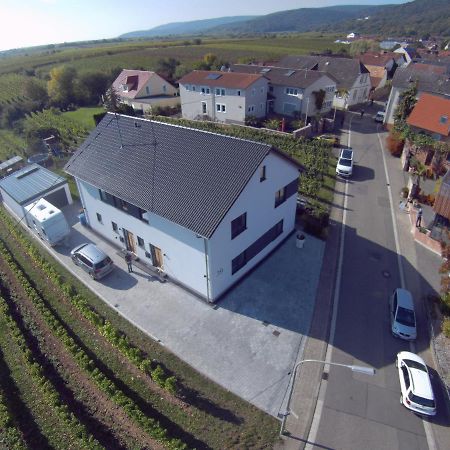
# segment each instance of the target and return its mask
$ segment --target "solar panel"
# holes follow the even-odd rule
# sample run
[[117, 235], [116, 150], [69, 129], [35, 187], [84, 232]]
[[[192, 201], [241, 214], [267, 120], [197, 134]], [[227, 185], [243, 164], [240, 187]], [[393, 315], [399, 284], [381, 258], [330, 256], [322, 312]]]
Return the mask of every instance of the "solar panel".
[[223, 75], [215, 73], [211, 73], [209, 74], [208, 74], [206, 78], [212, 80], [216, 80], [218, 79]]
[[289, 77], [290, 76], [294, 74], [295, 72], [295, 70], [289, 70], [286, 74], [285, 72], [285, 76]]
[[260, 73], [266, 73], [270, 72], [271, 69], [269, 68], [262, 68]]

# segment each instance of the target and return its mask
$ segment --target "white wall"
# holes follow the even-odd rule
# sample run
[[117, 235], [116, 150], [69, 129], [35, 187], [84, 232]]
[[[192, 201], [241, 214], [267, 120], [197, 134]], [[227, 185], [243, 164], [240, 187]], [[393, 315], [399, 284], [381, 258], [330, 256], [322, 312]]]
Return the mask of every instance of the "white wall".
[[[97, 188], [84, 182], [77, 180], [78, 187], [89, 225], [100, 234], [120, 247], [125, 249], [125, 243], [120, 241], [120, 237], [123, 236], [123, 228], [134, 234], [136, 247], [136, 253], [142, 261], [151, 264], [151, 260], [145, 256], [145, 251], [150, 252], [149, 243], [161, 249], [163, 256], [163, 267], [168, 276], [185, 285], [202, 296], [206, 297], [206, 266], [203, 239], [196, 237], [195, 233], [152, 213], [145, 213], [149, 221], [148, 224], [102, 201]], [[139, 247], [137, 243], [137, 235], [144, 240], [145, 249]], [[112, 228], [112, 220], [118, 225], [118, 234]], [[100, 214], [102, 218], [102, 224], [97, 220], [96, 213]]]
[[[147, 82], [136, 95], [135, 98], [164, 95], [175, 96], [177, 92], [177, 89], [157, 74], [152, 74]], [[149, 87], [148, 92], [146, 87]]]
[[24, 208], [20, 205], [7, 193], [2, 189], [0, 189], [4, 205], [8, 208], [19, 218], [20, 218], [24, 217], [25, 213], [25, 212]]
[[[274, 207], [275, 201], [275, 193], [298, 177], [299, 173], [297, 168], [278, 155], [270, 153], [261, 164], [266, 166], [266, 180], [261, 182], [259, 168], [254, 174], [236, 202], [228, 212], [214, 233], [208, 244], [209, 250], [209, 275], [211, 290], [210, 295], [214, 300], [237, 281], [266, 256], [273, 249], [295, 228], [296, 195], [292, 196], [276, 208]], [[231, 261], [272, 227], [283, 218], [283, 233], [233, 275]], [[231, 240], [231, 221], [245, 212], [247, 213], [247, 229]]]
[[392, 87], [389, 97], [387, 106], [386, 111], [385, 123], [392, 124], [394, 123], [394, 117], [395, 111], [398, 105], [399, 97], [402, 91], [398, 88], [394, 87]]

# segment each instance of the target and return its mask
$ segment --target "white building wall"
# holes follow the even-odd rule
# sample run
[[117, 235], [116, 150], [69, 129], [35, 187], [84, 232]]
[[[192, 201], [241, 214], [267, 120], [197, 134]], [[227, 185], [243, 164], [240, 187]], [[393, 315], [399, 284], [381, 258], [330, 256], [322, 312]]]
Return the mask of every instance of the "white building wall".
[[7, 192], [0, 188], [0, 192], [3, 200], [4, 207], [5, 206], [13, 212], [18, 218], [22, 218], [25, 214], [25, 212], [24, 208], [15, 201]]
[[154, 74], [136, 95], [135, 99], [143, 97], [165, 95], [171, 95], [175, 96], [178, 90], [168, 82], [158, 75]]
[[336, 94], [333, 101], [333, 106], [340, 109], [346, 109], [351, 106], [367, 102], [369, 100], [369, 96], [371, 88], [371, 85], [369, 73], [365, 73], [359, 75], [356, 79], [352, 87], [348, 89], [347, 95], [344, 94], [340, 97], [338, 96], [342, 94]]
[[[147, 213], [148, 224], [102, 201], [97, 188], [84, 182], [77, 180], [78, 187], [83, 206], [85, 210], [88, 222], [91, 228], [121, 248], [125, 248], [125, 243], [119, 239], [124, 236], [123, 228], [134, 234], [134, 238], [137, 256], [144, 262], [151, 264], [151, 258], [145, 255], [146, 250], [150, 254], [149, 243], [160, 249], [163, 255], [163, 268], [167, 275], [203, 297], [207, 297], [206, 282], [206, 263], [203, 239], [196, 237], [195, 233], [152, 213]], [[137, 236], [144, 240], [144, 248], [138, 247]], [[113, 231], [112, 222], [116, 223], [118, 227], [118, 232]], [[101, 215], [101, 223], [97, 218], [96, 213]]]
[[[208, 243], [209, 263], [210, 298], [215, 299], [223, 293], [257, 264], [287, 236], [295, 229], [296, 195], [292, 196], [275, 209], [275, 193], [280, 189], [299, 177], [298, 169], [291, 163], [279, 156], [271, 153], [264, 160], [260, 166], [266, 165], [266, 179], [261, 182], [259, 168], [254, 174], [238, 199], [226, 215]], [[232, 272], [232, 260], [283, 218], [283, 233], [272, 242], [233, 275]], [[247, 229], [231, 240], [231, 221], [245, 212], [247, 213]]]
[[385, 123], [393, 125], [394, 123], [394, 115], [399, 101], [399, 97], [402, 92], [402, 90], [398, 88], [394, 87], [392, 87], [389, 97], [386, 110]]
[[[328, 112], [332, 109], [334, 96], [336, 91], [336, 82], [325, 76], [324, 76], [309, 86], [305, 91], [305, 96], [310, 96], [310, 102], [308, 110], [308, 116], [315, 115], [318, 111], [315, 105], [315, 96], [312, 94], [322, 89], [325, 91], [325, 97], [323, 103], [322, 109], [320, 111], [321, 114], [324, 114]], [[302, 112], [306, 113], [306, 105], [304, 101], [304, 111]]]

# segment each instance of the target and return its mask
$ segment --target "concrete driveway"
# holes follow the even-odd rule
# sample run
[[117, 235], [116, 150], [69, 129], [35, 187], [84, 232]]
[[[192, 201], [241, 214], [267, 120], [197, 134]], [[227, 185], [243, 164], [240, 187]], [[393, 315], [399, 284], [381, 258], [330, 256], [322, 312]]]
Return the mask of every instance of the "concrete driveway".
[[[295, 236], [291, 236], [288, 240], [215, 305], [209, 305], [171, 282], [162, 283], [137, 268], [134, 273], [128, 274], [123, 258], [118, 254], [118, 249], [75, 221], [79, 205], [73, 205], [62, 209], [73, 229], [65, 245], [54, 248], [46, 247], [49, 252], [113, 308], [147, 334], [158, 341], [197, 370], [227, 389], [274, 416], [283, 411], [285, 399], [292, 367], [301, 356], [306, 336], [309, 331], [325, 243], [308, 235], [303, 250], [295, 247]], [[116, 265], [114, 272], [100, 281], [94, 281], [70, 260], [69, 254], [71, 249], [82, 242], [93, 242], [109, 254]]]

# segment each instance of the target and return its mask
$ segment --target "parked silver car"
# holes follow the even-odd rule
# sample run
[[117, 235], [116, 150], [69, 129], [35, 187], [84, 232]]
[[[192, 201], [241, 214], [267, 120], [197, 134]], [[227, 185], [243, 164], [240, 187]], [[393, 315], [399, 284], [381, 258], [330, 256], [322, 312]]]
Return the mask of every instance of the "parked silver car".
[[415, 340], [417, 336], [416, 323], [413, 298], [410, 292], [405, 289], [397, 288], [393, 292], [390, 298], [389, 306], [390, 312], [391, 330], [394, 337], [398, 337], [407, 340]]
[[102, 278], [112, 271], [114, 266], [113, 262], [109, 256], [93, 244], [91, 243], [84, 243], [74, 248], [71, 252], [71, 257], [73, 262], [87, 272], [93, 280], [98, 280]]

